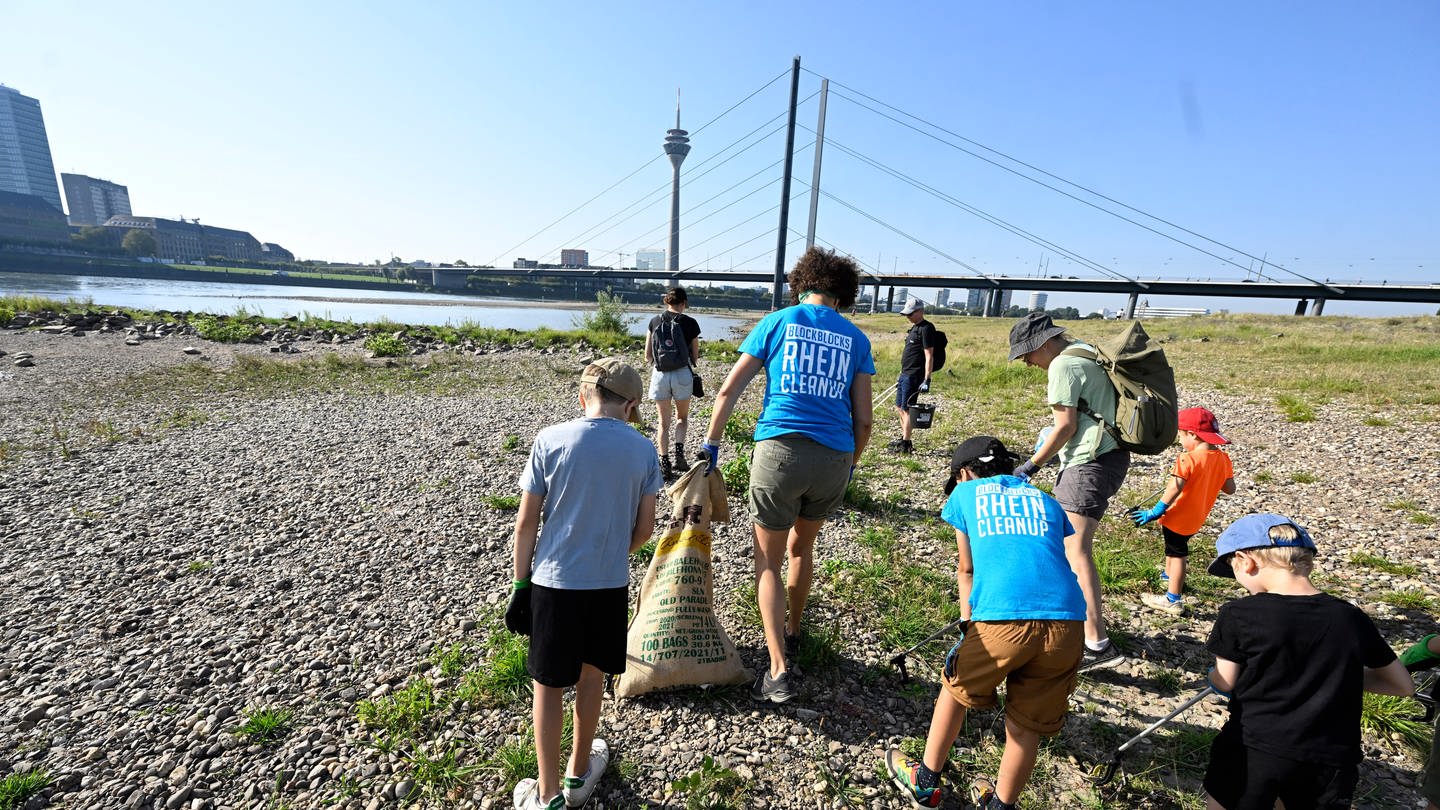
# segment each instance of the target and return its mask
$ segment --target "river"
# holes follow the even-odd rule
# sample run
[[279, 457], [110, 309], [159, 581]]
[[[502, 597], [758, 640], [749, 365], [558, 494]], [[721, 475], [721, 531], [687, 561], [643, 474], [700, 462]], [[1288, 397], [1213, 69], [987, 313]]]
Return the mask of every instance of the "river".
[[[537, 301], [337, 288], [240, 283], [159, 280], [35, 273], [0, 273], [0, 295], [29, 295], [91, 303], [98, 309], [117, 307], [145, 310], [189, 311], [222, 314], [246, 313], [274, 317], [310, 315], [339, 321], [372, 322], [383, 319], [411, 325], [461, 325], [469, 323], [488, 327], [527, 330], [542, 327], [573, 329], [574, 320], [593, 307], [574, 301]], [[732, 329], [743, 327], [747, 321], [739, 317], [717, 316], [691, 311], [707, 337], [730, 340]], [[661, 309], [658, 302], [653, 306], [630, 306], [631, 332], [642, 335], [650, 317]]]

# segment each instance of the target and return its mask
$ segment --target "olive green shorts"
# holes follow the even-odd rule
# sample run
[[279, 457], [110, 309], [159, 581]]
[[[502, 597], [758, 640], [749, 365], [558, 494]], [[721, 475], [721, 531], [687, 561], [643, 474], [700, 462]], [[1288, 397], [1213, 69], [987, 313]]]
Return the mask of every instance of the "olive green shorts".
[[834, 450], [799, 434], [788, 434], [758, 442], [754, 449], [751, 465], [748, 505], [755, 523], [769, 530], [783, 530], [793, 527], [798, 517], [817, 522], [828, 518], [843, 502], [852, 463], [852, 453]]

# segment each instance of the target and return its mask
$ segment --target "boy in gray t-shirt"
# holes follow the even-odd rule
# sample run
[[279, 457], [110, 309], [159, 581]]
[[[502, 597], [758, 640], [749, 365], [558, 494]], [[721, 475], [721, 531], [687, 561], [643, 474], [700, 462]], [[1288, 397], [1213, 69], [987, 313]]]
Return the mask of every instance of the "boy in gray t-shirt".
[[[606, 358], [589, 365], [582, 376], [578, 399], [585, 416], [546, 428], [538, 434], [519, 482], [522, 495], [514, 533], [514, 584], [505, 622], [510, 629], [532, 635], [526, 666], [534, 682], [534, 710], [538, 779], [522, 779], [513, 792], [516, 809], [579, 807], [587, 801], [609, 762], [609, 749], [604, 740], [595, 738], [605, 675], [624, 672], [628, 613], [628, 554], [647, 542], [654, 526], [657, 495], [663, 484], [653, 444], [623, 420], [637, 421], [643, 386], [638, 372], [618, 358]], [[576, 690], [573, 730], [574, 747], [562, 782], [559, 769], [564, 690], [573, 685]]]

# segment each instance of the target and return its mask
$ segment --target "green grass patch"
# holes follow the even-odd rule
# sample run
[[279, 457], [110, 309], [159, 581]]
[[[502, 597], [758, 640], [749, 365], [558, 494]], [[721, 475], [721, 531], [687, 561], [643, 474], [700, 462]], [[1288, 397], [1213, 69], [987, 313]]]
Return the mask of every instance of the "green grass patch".
[[378, 730], [393, 737], [413, 736], [428, 722], [435, 707], [436, 698], [432, 684], [427, 680], [422, 678], [385, 696], [372, 700], [362, 700], [357, 704], [356, 713], [358, 721], [365, 727]]
[[24, 773], [13, 773], [0, 780], [0, 810], [18, 810], [24, 806], [28, 799], [42, 791], [49, 785], [51, 780], [44, 770], [37, 769]]
[[468, 643], [461, 641], [440, 648], [431, 654], [429, 661], [434, 671], [444, 678], [454, 678], [463, 673], [473, 658], [473, 653]]
[[187, 572], [191, 574], [198, 574], [209, 570], [214, 567], [212, 562], [204, 560], [194, 560], [189, 563], [187, 567]]
[[1393, 423], [1391, 420], [1383, 417], [1375, 416], [1370, 416], [1362, 419], [1362, 424], [1373, 427], [1382, 427], [1389, 426]]
[[521, 441], [519, 436], [515, 434], [506, 434], [503, 438], [500, 446], [502, 451], [507, 452], [513, 452], [521, 447]]
[[1255, 482], [1260, 483], [1269, 483], [1275, 480], [1274, 474], [1267, 471], [1260, 471], [1255, 474], [1254, 477]]
[[1314, 483], [1319, 479], [1315, 474], [1303, 471], [1298, 471], [1290, 474], [1289, 479], [1291, 483], [1302, 484], [1307, 484]]
[[1383, 572], [1397, 575], [1412, 576], [1419, 573], [1418, 567], [1405, 563], [1397, 563], [1382, 557], [1364, 552], [1354, 552], [1350, 558], [1350, 563], [1378, 570]]
[[377, 334], [366, 338], [363, 344], [364, 348], [376, 357], [398, 357], [410, 354], [410, 350], [404, 340], [396, 337], [392, 334]]
[[246, 737], [253, 743], [264, 745], [279, 741], [290, 729], [294, 716], [291, 710], [280, 708], [264, 708], [245, 712], [242, 724], [237, 728], [237, 733]]
[[208, 341], [226, 343], [243, 343], [256, 338], [260, 332], [260, 327], [246, 318], [233, 318], [222, 315], [206, 315], [196, 319], [193, 324], [198, 336]]
[[1394, 741], [1397, 736], [1401, 744], [1423, 757], [1429, 750], [1432, 732], [1430, 725], [1419, 720], [1423, 710], [1420, 704], [1412, 698], [1383, 695], [1366, 692], [1363, 696], [1361, 720], [1361, 728], [1387, 741]]
[[513, 511], [518, 510], [521, 498], [517, 495], [505, 495], [501, 496], [485, 496], [481, 498], [483, 504], [492, 509], [503, 511]]
[[1314, 421], [1316, 417], [1313, 406], [1299, 398], [1286, 394], [1282, 394], [1275, 397], [1276, 404], [1289, 422], [1301, 423]]
[[469, 749], [452, 740], [440, 752], [435, 752], [428, 746], [418, 746], [405, 757], [417, 787], [423, 795], [443, 800], [453, 798], [456, 791], [470, 785], [476, 775], [483, 770], [483, 764], [476, 762], [462, 764], [462, 756]]
[[531, 680], [525, 666], [528, 640], [497, 627], [490, 637], [482, 665], [464, 672], [455, 698], [471, 703], [488, 706], [512, 705], [527, 699], [531, 692]]
[[1417, 588], [1410, 588], [1393, 591], [1381, 592], [1375, 597], [1381, 601], [1401, 608], [1430, 611], [1434, 608], [1434, 604], [1424, 591]]

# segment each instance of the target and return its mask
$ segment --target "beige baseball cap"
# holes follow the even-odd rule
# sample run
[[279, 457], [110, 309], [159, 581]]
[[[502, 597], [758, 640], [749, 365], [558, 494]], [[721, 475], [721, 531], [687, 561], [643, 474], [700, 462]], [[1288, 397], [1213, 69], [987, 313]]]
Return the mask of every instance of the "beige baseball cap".
[[[622, 359], [617, 357], [606, 357], [598, 360], [587, 366], [582, 375], [581, 382], [592, 384], [609, 391], [629, 401], [639, 401], [643, 396], [644, 389], [641, 377], [636, 370]], [[633, 422], [640, 423], [638, 404], [631, 412], [629, 418]]]

